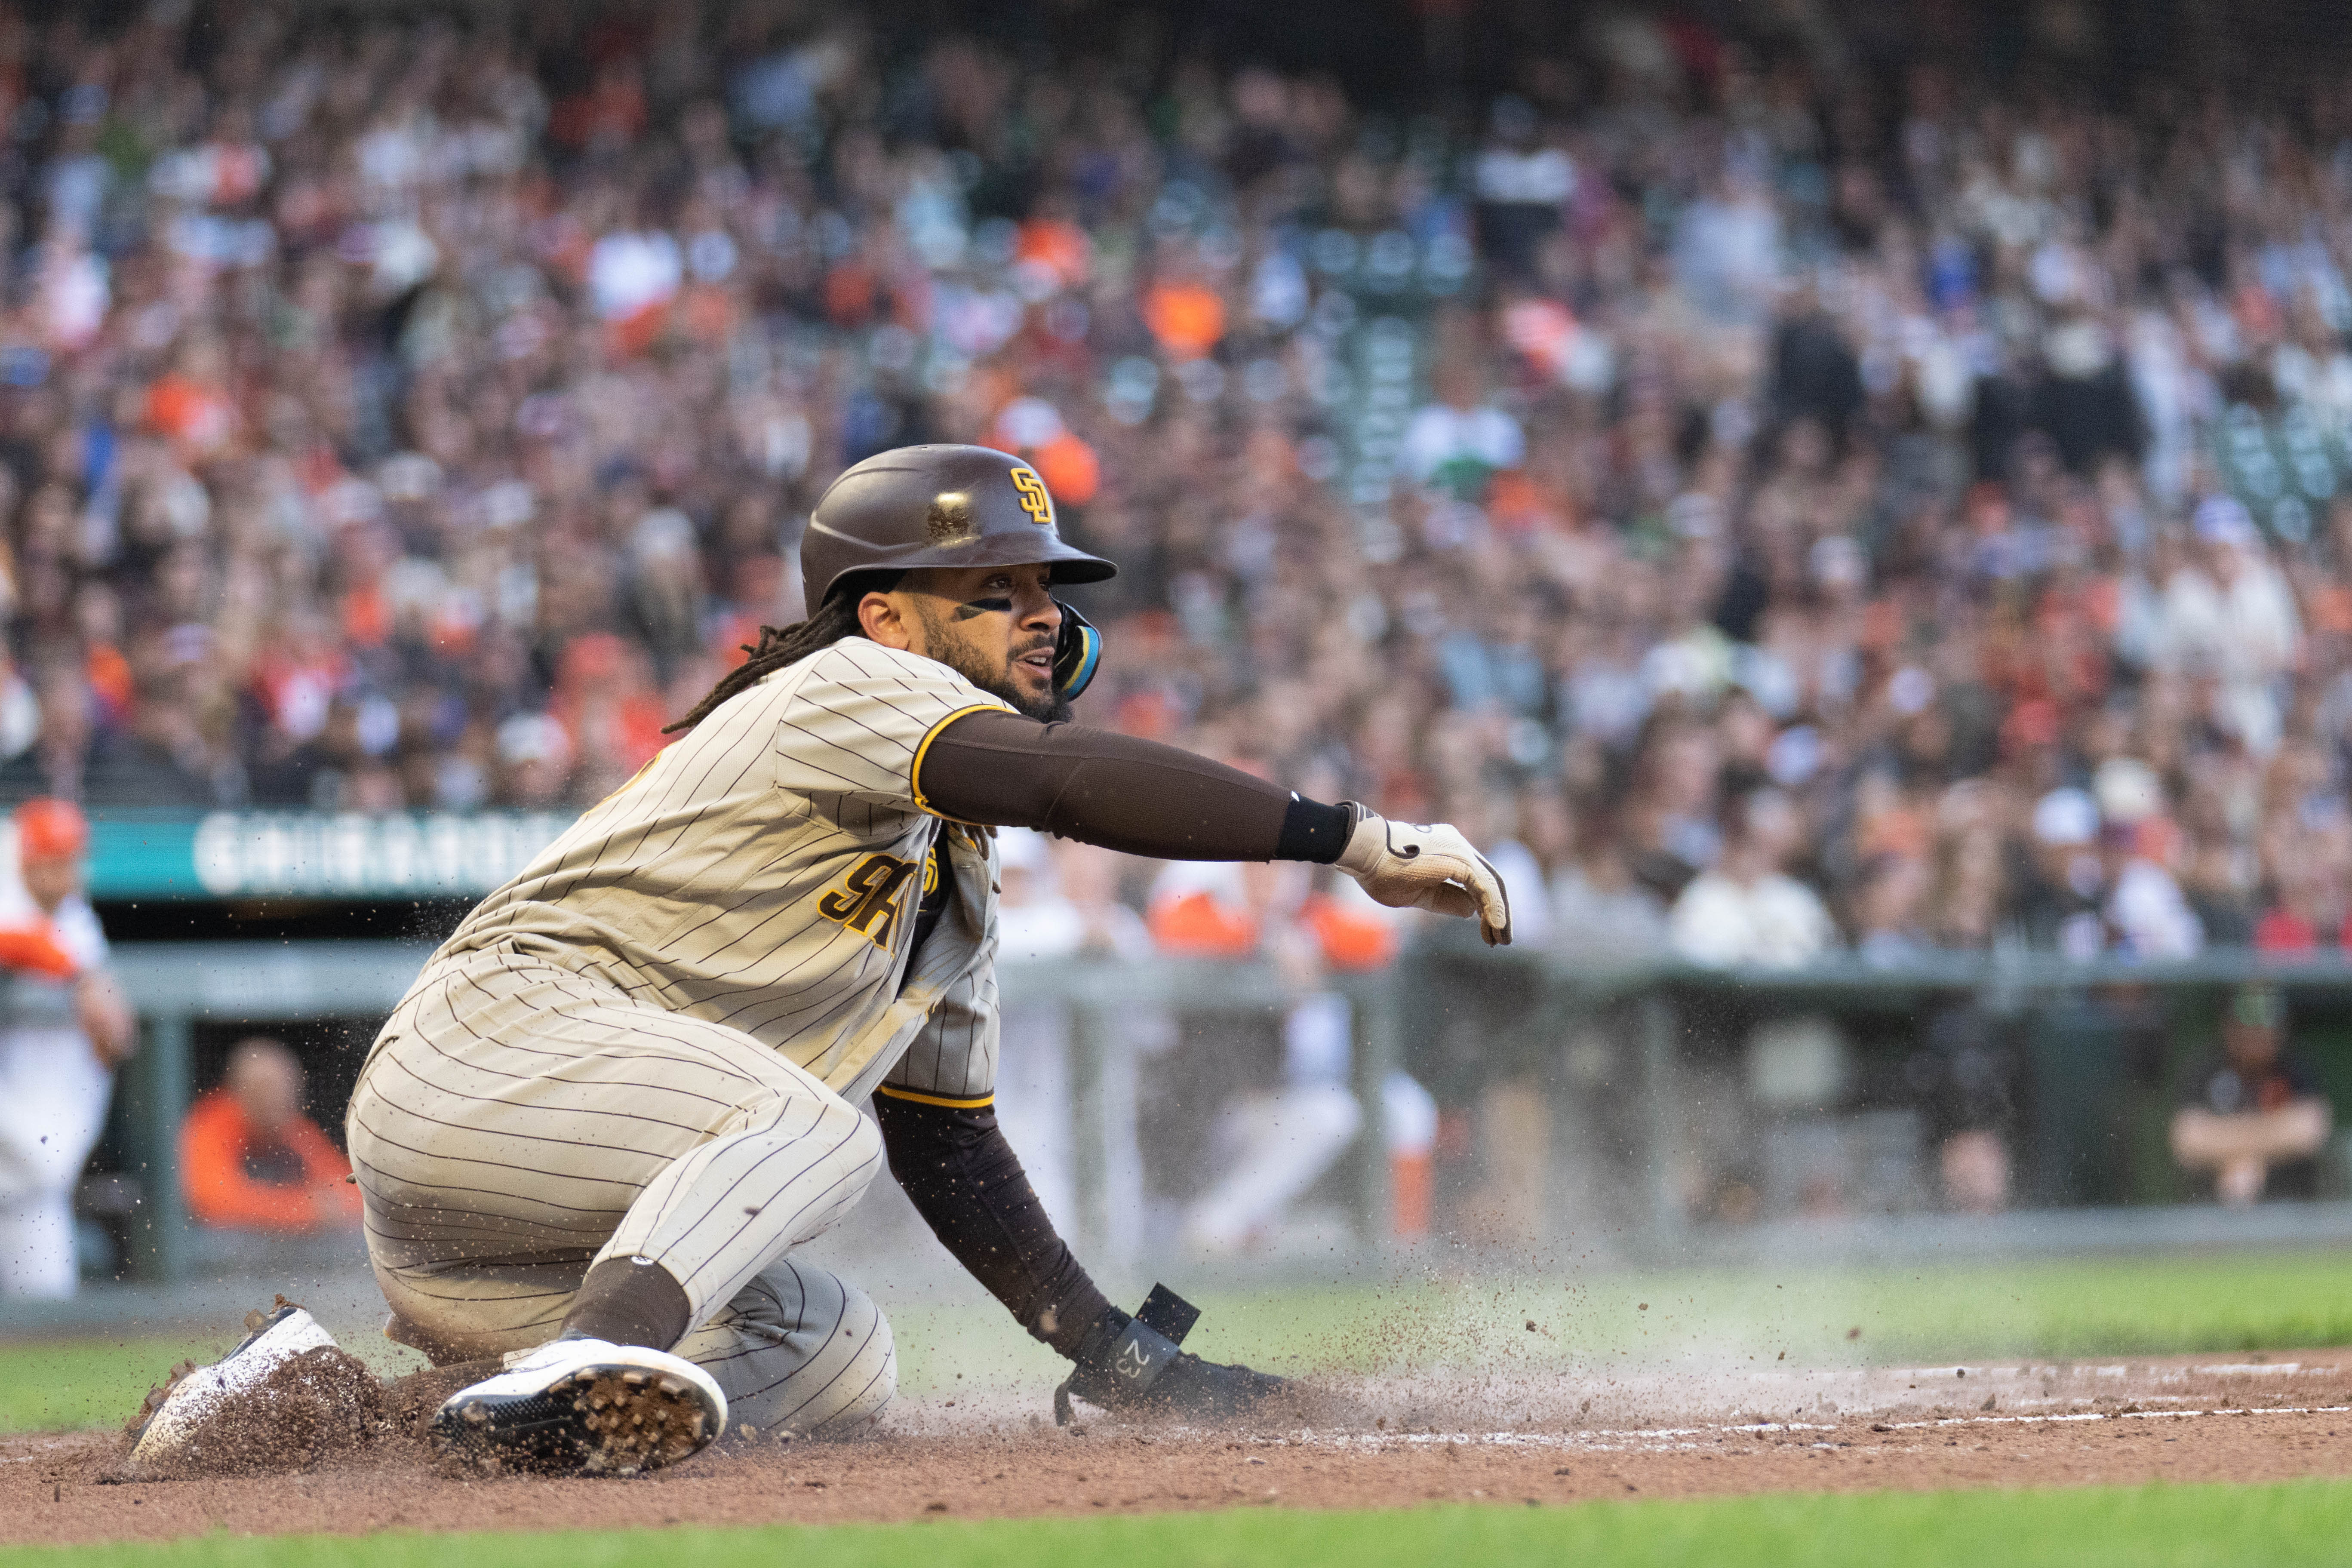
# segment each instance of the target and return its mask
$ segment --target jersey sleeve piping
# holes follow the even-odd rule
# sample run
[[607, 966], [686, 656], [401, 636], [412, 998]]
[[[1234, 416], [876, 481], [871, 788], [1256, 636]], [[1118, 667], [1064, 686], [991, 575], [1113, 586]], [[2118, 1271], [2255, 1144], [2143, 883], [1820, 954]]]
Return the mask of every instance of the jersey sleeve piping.
[[873, 1092], [892, 1099], [949, 1109], [980, 1109], [992, 1105], [995, 1097], [993, 1092], [978, 1098], [962, 1099], [936, 1096], [887, 1085], [876, 1087]]

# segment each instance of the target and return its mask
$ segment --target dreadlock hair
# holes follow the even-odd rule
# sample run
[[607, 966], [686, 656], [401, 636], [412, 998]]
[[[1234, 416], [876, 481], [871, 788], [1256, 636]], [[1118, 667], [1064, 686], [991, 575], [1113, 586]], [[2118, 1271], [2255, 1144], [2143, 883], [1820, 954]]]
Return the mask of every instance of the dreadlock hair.
[[863, 634], [857, 608], [866, 592], [889, 592], [903, 574], [867, 574], [841, 584], [806, 620], [786, 627], [761, 626], [758, 645], [740, 645], [749, 658], [721, 678], [710, 690], [684, 718], [662, 730], [666, 735], [691, 729], [723, 703], [771, 673], [847, 637]]

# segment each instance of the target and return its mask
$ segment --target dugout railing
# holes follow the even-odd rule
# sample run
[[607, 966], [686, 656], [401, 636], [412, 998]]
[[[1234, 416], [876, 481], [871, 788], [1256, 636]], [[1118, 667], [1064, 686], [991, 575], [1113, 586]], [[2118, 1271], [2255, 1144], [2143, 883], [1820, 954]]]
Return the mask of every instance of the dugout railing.
[[[1771, 1245], [1773, 1215], [1731, 1224], [1694, 1201], [1686, 1181], [1693, 1109], [1737, 1080], [1722, 1069], [1760, 1020], [1822, 1016], [1857, 1030], [1860, 1057], [1895, 1048], [1937, 1009], [1966, 1001], [2019, 1041], [2018, 1205], [2026, 1209], [2146, 1213], [2184, 1194], [2162, 1182], [2147, 1144], [2179, 1063], [2191, 1058], [2229, 986], [2258, 977], [2284, 986], [2336, 1103], [2352, 1109], [2352, 963], [2332, 955], [2285, 961], [2231, 951], [2173, 963], [2072, 962], [2049, 953], [1927, 954], [1885, 965], [1843, 956], [1796, 970], [1713, 970], [1664, 960], [1599, 967], [1547, 954], [1441, 940], [1425, 942], [1384, 972], [1340, 978], [1354, 1016], [1353, 1079], [1365, 1116], [1343, 1184], [1360, 1242], [1376, 1251], [1389, 1236], [1391, 1175], [1379, 1087], [1400, 1066], [1434, 1088], [1444, 1103], [1473, 1105], [1496, 1083], [1518, 1086], [1572, 1128], [1552, 1149], [1564, 1168], [1579, 1144], [1608, 1143], [1619, 1188], [1601, 1194], [1551, 1172], [1540, 1204], [1564, 1222], [1604, 1213], [1611, 1247], [1652, 1258], [1737, 1253]], [[116, 1114], [125, 1168], [140, 1194], [126, 1272], [150, 1281], [184, 1278], [194, 1258], [176, 1169], [177, 1130], [193, 1096], [196, 1028], [350, 1020], [357, 1041], [394, 1006], [431, 950], [424, 942], [344, 942], [123, 943], [115, 962], [142, 1019], [142, 1049], [121, 1075]], [[1006, 1007], [1052, 1005], [1066, 1015], [1076, 1230], [1091, 1254], [1116, 1267], [1136, 1262], [1146, 1206], [1139, 1139], [1149, 1131], [1135, 1021], [1147, 1016], [1277, 1016], [1297, 994], [1269, 965], [1198, 962], [1085, 960], [1001, 965]], [[2164, 1222], [2115, 1217], [2100, 1235], [2182, 1240], [2352, 1222], [2347, 1206], [2247, 1221], [2182, 1209]], [[1864, 1248], [1889, 1224], [1932, 1224], [1930, 1217], [1865, 1205], [1844, 1229]], [[2084, 1223], [2042, 1222], [2060, 1246], [2094, 1240]], [[2158, 1042], [2154, 1068], [2126, 1038], [2134, 1028]], [[2137, 1163], [2146, 1179], [2119, 1186], [2105, 1166]], [[1591, 1053], [1596, 1037], [1606, 1056], [1596, 1079]]]

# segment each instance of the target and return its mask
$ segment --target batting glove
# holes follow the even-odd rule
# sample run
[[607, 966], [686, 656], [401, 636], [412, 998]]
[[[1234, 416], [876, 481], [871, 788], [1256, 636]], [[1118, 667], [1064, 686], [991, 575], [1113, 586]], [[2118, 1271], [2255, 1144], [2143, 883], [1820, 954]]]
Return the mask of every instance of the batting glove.
[[1242, 1366], [1211, 1363], [1186, 1352], [1143, 1322], [1114, 1309], [1090, 1328], [1078, 1351], [1072, 1374], [1057, 1402], [1056, 1419], [1067, 1425], [1066, 1396], [1072, 1394], [1101, 1408], [1212, 1423], [1228, 1422], [1246, 1415], [1288, 1386], [1286, 1380]]
[[1349, 840], [1335, 865], [1356, 879], [1375, 901], [1392, 908], [1416, 908], [1453, 916], [1479, 918], [1483, 939], [1490, 945], [1507, 945], [1512, 938], [1507, 892], [1499, 875], [1458, 830], [1448, 824], [1415, 825], [1388, 821], [1355, 802], [1345, 803], [1358, 817]]

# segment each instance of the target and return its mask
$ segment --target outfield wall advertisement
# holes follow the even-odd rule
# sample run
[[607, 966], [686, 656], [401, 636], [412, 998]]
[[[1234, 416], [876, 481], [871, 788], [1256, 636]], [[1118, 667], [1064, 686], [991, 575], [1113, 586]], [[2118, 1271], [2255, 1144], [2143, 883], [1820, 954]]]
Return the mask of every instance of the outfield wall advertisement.
[[109, 816], [93, 822], [89, 891], [98, 900], [288, 897], [343, 900], [479, 896], [509, 880], [574, 820], [566, 813], [394, 814], [378, 816], [298, 812], [219, 812], [199, 815]]

